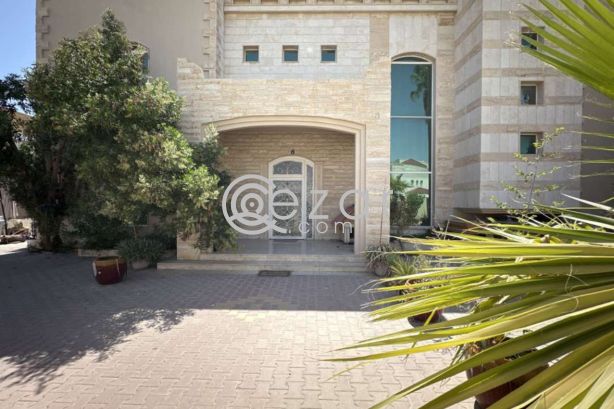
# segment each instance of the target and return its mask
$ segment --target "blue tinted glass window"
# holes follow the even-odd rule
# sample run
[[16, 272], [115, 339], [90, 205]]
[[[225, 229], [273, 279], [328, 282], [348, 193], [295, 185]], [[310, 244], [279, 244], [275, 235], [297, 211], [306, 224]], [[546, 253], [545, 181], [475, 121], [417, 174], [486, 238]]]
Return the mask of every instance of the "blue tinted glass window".
[[335, 62], [336, 60], [336, 47], [332, 46], [328, 46], [326, 47], [322, 47], [321, 52], [321, 61], [324, 62]]
[[392, 64], [392, 116], [431, 116], [432, 72], [432, 65], [428, 64]]
[[258, 62], [259, 60], [259, 49], [256, 47], [245, 47], [244, 50], [244, 61], [247, 62]]
[[432, 104], [432, 84], [433, 66], [422, 58], [408, 56], [394, 61], [391, 68], [391, 78], [390, 171], [392, 195], [390, 209], [391, 232], [400, 236], [411, 234], [411, 226], [431, 226], [431, 176]]
[[536, 153], [536, 148], [535, 144], [537, 141], [537, 134], [520, 134], [520, 154], [527, 155]]
[[283, 52], [283, 61], [286, 62], [298, 62], [298, 47], [284, 47]]
[[430, 171], [430, 151], [431, 119], [418, 119], [392, 118], [391, 123], [391, 172], [409, 172]]

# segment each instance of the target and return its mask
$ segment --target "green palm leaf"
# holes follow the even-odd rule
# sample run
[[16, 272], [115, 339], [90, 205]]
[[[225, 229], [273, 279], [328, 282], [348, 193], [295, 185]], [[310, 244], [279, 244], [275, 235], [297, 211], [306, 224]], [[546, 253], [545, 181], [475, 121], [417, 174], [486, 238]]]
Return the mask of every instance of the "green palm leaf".
[[[501, 363], [445, 392], [422, 407], [431, 409], [451, 407], [458, 402], [529, 373], [533, 374], [524, 384], [493, 405], [491, 409], [529, 408], [534, 409], [558, 409], [614, 407], [614, 208], [572, 197], [584, 207], [577, 209], [561, 209], [539, 205], [537, 209], [547, 220], [520, 218], [517, 223], [477, 223], [464, 233], [440, 233], [438, 239], [406, 240], [422, 250], [396, 252], [399, 257], [423, 255], [432, 259], [430, 266], [417, 272], [400, 264], [393, 269], [398, 275], [381, 281], [382, 287], [368, 290], [380, 297], [367, 305], [378, 308], [370, 313], [373, 320], [401, 320], [435, 310], [475, 303], [472, 313], [447, 321], [432, 323], [368, 339], [340, 350], [341, 357], [331, 360], [367, 362], [453, 347], [458, 348], [457, 358], [447, 367], [403, 389], [375, 406], [382, 407], [424, 388], [486, 363]], [[614, 100], [614, 0], [586, 0], [582, 3], [572, 0], [539, 0], [544, 11], [526, 6], [533, 19], [520, 19], [546, 41], [538, 41], [523, 35], [523, 40], [534, 47], [521, 47], [523, 51]], [[614, 151], [612, 147], [594, 145], [585, 148], [607, 154]], [[597, 159], [583, 164], [614, 164], [614, 159]], [[611, 139], [614, 134], [593, 132], [583, 135]], [[585, 118], [613, 125], [612, 119]], [[357, 350], [377, 350], [356, 355]]]

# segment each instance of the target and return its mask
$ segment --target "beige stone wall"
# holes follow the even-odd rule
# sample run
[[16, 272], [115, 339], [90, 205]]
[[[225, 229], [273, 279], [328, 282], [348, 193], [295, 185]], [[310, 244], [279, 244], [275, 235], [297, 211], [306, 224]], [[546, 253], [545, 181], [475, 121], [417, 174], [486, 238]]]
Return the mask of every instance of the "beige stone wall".
[[[582, 135], [583, 145], [582, 160], [586, 162], [581, 165], [581, 173], [585, 176], [592, 175], [594, 176], [581, 178], [581, 198], [595, 202], [600, 202], [611, 198], [614, 191], [614, 178], [611, 165], [604, 164], [586, 163], [590, 161], [601, 161], [606, 160], [611, 161], [614, 157], [612, 152], [596, 150], [588, 147], [612, 148], [613, 143], [610, 138], [599, 137], [590, 134]], [[583, 107], [583, 112], [586, 117], [599, 118], [614, 118], [614, 107], [610, 104], [613, 102], [603, 95], [592, 89], [584, 87], [585, 100]], [[590, 133], [614, 134], [614, 123], [610, 123], [583, 118], [582, 131]]]
[[[348, 121], [366, 129], [365, 160], [357, 162], [361, 170], [365, 172], [366, 188], [370, 195], [369, 208], [365, 231], [368, 244], [378, 243], [380, 234], [387, 236], [389, 231], [388, 205], [382, 206], [383, 198], [381, 192], [389, 186], [390, 130], [390, 72], [391, 58], [399, 54], [414, 53], [423, 55], [435, 62], [436, 101], [434, 158], [434, 224], [443, 224], [451, 214], [453, 205], [452, 190], [453, 164], [452, 160], [454, 132], [453, 126], [454, 98], [452, 86], [454, 38], [453, 33], [453, 13], [438, 13], [409, 16], [395, 16], [388, 13], [361, 14], [369, 19], [369, 63], [360, 77], [350, 73], [347, 77], [331, 79], [289, 78], [266, 79], [258, 78], [229, 78], [207, 79], [201, 67], [187, 60], [180, 60], [178, 64], [178, 91], [185, 101], [181, 126], [189, 139], [195, 141], [202, 137], [203, 124], [251, 116], [273, 117], [282, 116], [294, 116], [306, 119], [317, 117]], [[418, 32], [428, 26], [428, 35]]]
[[[295, 156], [305, 158], [314, 163], [314, 190], [325, 190], [329, 192], [317, 214], [330, 217], [326, 222], [329, 228], [320, 227], [321, 234], [314, 232], [314, 239], [323, 239], [342, 238], [341, 234], [334, 234], [334, 226], [331, 221], [340, 214], [338, 201], [343, 193], [354, 188], [354, 161], [354, 135], [318, 129], [292, 128], [261, 128], [222, 132], [220, 136], [220, 142], [227, 150], [221, 165], [234, 177], [253, 174], [269, 177], [269, 163], [281, 157], [288, 156], [294, 151]], [[346, 203], [346, 207], [354, 202], [351, 196]], [[269, 238], [267, 234], [255, 238]]]
[[36, 30], [37, 34], [36, 55], [39, 62], [47, 61], [52, 52], [63, 38], [73, 38], [83, 31], [100, 23], [103, 12], [108, 8], [112, 9], [118, 18], [125, 23], [129, 38], [141, 43], [150, 49], [150, 72], [153, 76], [166, 78], [174, 88], [176, 84], [176, 62], [179, 57], [187, 58], [208, 70], [211, 63], [208, 53], [213, 52], [211, 59], [215, 65], [215, 36], [211, 37], [214, 46], [209, 48], [208, 19], [210, 2], [218, 1], [221, 6], [221, 0], [182, 0], [180, 5], [173, 1], [161, 0], [37, 0]]
[[[492, 196], [513, 205], [511, 195], [503, 189], [503, 183], [509, 183], [527, 191], [527, 186], [521, 182], [513, 167], [522, 165], [513, 155], [519, 151], [521, 132], [551, 133], [558, 127], [564, 127], [567, 132], [560, 135], [547, 149], [558, 154], [558, 158], [542, 162], [539, 171], [558, 167], [562, 168], [552, 175], [541, 178], [539, 184], [560, 184], [564, 193], [578, 195], [580, 187], [579, 180], [573, 177], [579, 173], [578, 166], [570, 166], [570, 162], [580, 158], [580, 138], [571, 133], [580, 129], [582, 108], [582, 87], [576, 82], [564, 76], [510, 44], [510, 40], [517, 40], [522, 24], [517, 15], [529, 16], [513, 0], [497, 1], [460, 1], [455, 35], [456, 41], [455, 70], [457, 74], [455, 109], [456, 135], [455, 166], [457, 170], [454, 186], [456, 207], [463, 210], [491, 211], [497, 208]], [[534, 106], [520, 105], [520, 87], [522, 81], [542, 83], [543, 89], [542, 103]], [[561, 195], [557, 192], [541, 196], [540, 201], [547, 202], [560, 199]]]
[[[225, 76], [229, 78], [317, 78], [321, 79], [358, 77], [362, 76], [369, 62], [369, 17], [365, 15], [356, 15], [349, 19], [347, 13], [306, 15], [299, 18], [294, 14], [262, 14], [258, 13], [240, 14], [229, 13], [225, 15], [224, 28], [224, 36]], [[247, 63], [243, 61], [243, 48], [247, 45], [259, 45], [259, 63]], [[333, 63], [321, 62], [321, 45], [337, 45], [337, 61]], [[299, 62], [284, 62], [282, 58], [282, 49], [284, 45], [299, 46]]]
[[[366, 157], [361, 167], [366, 176], [366, 189], [373, 193], [370, 203], [366, 225], [366, 233], [370, 243], [376, 242], [380, 232], [382, 209], [380, 192], [389, 185], [389, 157], [390, 61], [383, 58], [371, 65], [363, 80], [263, 80], [205, 79], [200, 67], [186, 61], [179, 61], [179, 93], [185, 98], [184, 111], [181, 126], [188, 138], [195, 141], [202, 137], [203, 124], [223, 120], [252, 116], [274, 117], [279, 116], [299, 116], [308, 124], [311, 117], [321, 117], [349, 121], [359, 126], [364, 126], [366, 133], [365, 149]], [[384, 220], [382, 233], [388, 235], [388, 220]]]

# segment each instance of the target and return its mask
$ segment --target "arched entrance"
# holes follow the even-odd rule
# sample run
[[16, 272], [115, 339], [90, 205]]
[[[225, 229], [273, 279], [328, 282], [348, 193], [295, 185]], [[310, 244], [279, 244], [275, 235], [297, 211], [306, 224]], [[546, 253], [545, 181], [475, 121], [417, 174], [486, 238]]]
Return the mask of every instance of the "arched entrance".
[[[366, 173], [365, 130], [364, 126], [353, 122], [323, 117], [295, 116], [254, 116], [236, 118], [212, 122], [219, 133], [230, 138], [234, 137], [235, 141], [244, 140], [244, 145], [249, 145], [247, 141], [268, 129], [279, 129], [282, 133], [288, 130], [289, 134], [294, 133], [294, 140], [307, 140], [296, 137], [301, 133], [322, 130], [329, 139], [325, 139], [326, 149], [336, 155], [341, 155], [345, 152], [352, 152], [350, 162], [355, 165], [342, 168], [351, 170], [348, 179], [350, 186], [344, 187], [344, 191], [354, 189], [361, 192], [366, 192]], [[269, 234], [269, 238], [310, 238], [308, 234], [315, 234], [314, 239], [322, 238], [321, 230], [303, 233], [297, 228], [302, 223], [309, 223], [308, 217], [310, 202], [306, 190], [309, 184], [309, 177], [313, 178], [315, 187], [326, 185], [326, 180], [340, 167], [336, 164], [324, 166], [325, 172], [320, 172], [323, 167], [320, 160], [315, 164], [306, 159], [310, 155], [301, 156], [301, 150], [288, 149], [285, 153], [270, 157], [264, 164], [269, 168], [258, 171], [258, 165], [254, 164], [257, 158], [271, 153], [279, 146], [271, 146], [271, 152], [257, 144], [243, 147], [243, 152], [256, 148], [255, 155], [244, 155], [237, 167], [251, 171], [232, 175], [238, 177], [245, 173], [257, 173], [264, 176], [272, 176], [280, 187], [289, 187], [293, 193], [301, 193], [296, 214], [292, 216], [287, 224], [293, 228], [288, 235]], [[366, 218], [359, 217], [354, 222], [354, 253], [360, 253], [366, 249]], [[348, 138], [353, 136], [353, 141], [346, 150], [335, 151], [335, 146], [329, 147], [339, 137]], [[279, 200], [290, 200], [281, 196], [272, 203], [280, 209], [279, 213], [291, 213], [290, 206]], [[330, 224], [337, 215], [339, 206], [335, 202], [335, 208], [327, 212]], [[355, 213], [359, 215], [364, 213], [362, 200], [357, 200]], [[282, 167], [292, 168], [296, 173], [292, 174], [288, 169], [282, 171]], [[289, 148], [282, 138], [279, 143]]]
[[276, 225], [286, 230], [286, 232], [280, 232], [276, 230], [269, 230], [270, 239], [305, 239], [313, 237], [313, 230], [308, 216], [313, 206], [314, 174], [314, 163], [308, 159], [296, 156], [284, 156], [269, 163], [269, 178], [272, 182], [273, 190], [270, 195], [269, 208], [269, 213], [273, 218]]

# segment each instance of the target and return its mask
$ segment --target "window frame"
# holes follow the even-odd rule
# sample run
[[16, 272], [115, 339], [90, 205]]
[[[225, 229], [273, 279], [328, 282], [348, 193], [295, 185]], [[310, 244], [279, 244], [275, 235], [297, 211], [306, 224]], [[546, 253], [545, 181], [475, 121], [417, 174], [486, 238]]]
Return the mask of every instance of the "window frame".
[[[282, 62], [285, 63], [298, 63], [299, 61], [299, 46], [297, 45], [283, 45], [282, 48]], [[287, 60], [286, 57], [286, 51], [295, 51], [296, 53], [296, 60]]]
[[541, 132], [528, 131], [526, 132], [521, 132], [519, 133], [518, 144], [518, 151], [519, 155], [526, 156], [532, 156], [537, 155], [537, 147], [534, 146], [535, 152], [533, 153], [523, 153], [522, 150], [522, 140], [523, 136], [533, 136], [535, 139], [533, 143], [534, 144], [538, 142], [543, 137]]
[[[540, 92], [539, 91], [539, 85], [536, 83], [529, 83], [521, 82], [520, 85], [520, 104], [523, 106], [534, 106], [539, 105]], [[523, 88], [529, 88], [527, 87], [531, 87], [535, 89], [534, 103], [529, 103], [524, 101], [523, 94]]]
[[[423, 172], [416, 171], [412, 172], [392, 172], [391, 167], [392, 162], [390, 162], [388, 170], [389, 176], [391, 178], [400, 174], [427, 174], [429, 182], [428, 207], [428, 224], [409, 226], [408, 229], [427, 230], [434, 228], [435, 190], [435, 181], [436, 175], [435, 156], [436, 146], [435, 148], [436, 115], [435, 111], [436, 103], [436, 68], [435, 61], [430, 58], [417, 54], [410, 53], [399, 55], [393, 58], [391, 62], [391, 72], [393, 64], [414, 65], [431, 65], [431, 104], [429, 116], [406, 116], [392, 115], [392, 101], [391, 99], [390, 126], [392, 123], [392, 119], [419, 119], [430, 120], [429, 151], [429, 163], [428, 170]], [[392, 135], [390, 132], [390, 146], [392, 143]], [[389, 225], [394, 226], [391, 219]], [[406, 61], [403, 59], [412, 59]]]
[[[521, 106], [535, 106], [544, 104], [544, 82], [537, 80], [533, 81], [532, 79], [527, 81], [520, 81], [520, 85], [519, 89], [520, 91], [519, 100]], [[536, 90], [535, 95], [535, 104], [527, 104], [523, 103], [522, 92], [522, 87], [530, 87], [528, 86], [535, 87]]]
[[[321, 45], [320, 49], [321, 51], [320, 63], [330, 64], [337, 63], [338, 59], [338, 49], [337, 45]], [[325, 61], [323, 57], [325, 51], [334, 51], [334, 60], [330, 61], [326, 60]]]
[[[243, 63], [254, 64], [260, 63], [260, 59], [259, 46], [249, 45], [244, 45], [243, 48]], [[247, 54], [248, 52], [252, 52], [254, 51], [257, 53], [256, 56], [257, 57], [256, 61], [248, 61], [247, 58]]]
[[[527, 26], [522, 26], [520, 32], [520, 40], [521, 48], [528, 48], [534, 50], [538, 47], [534, 45], [527, 42], [526, 41], [523, 36], [527, 36], [531, 38], [538, 43], [544, 44], [544, 40], [542, 36]], [[535, 40], [530, 36], [533, 34], [535, 35]], [[539, 27], [542, 28], [544, 27]]]

